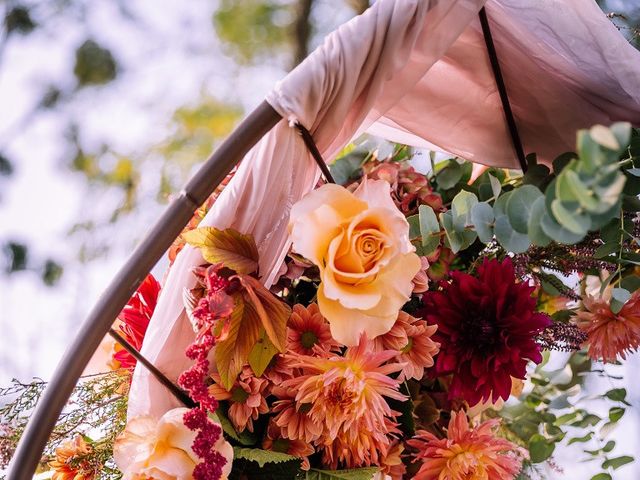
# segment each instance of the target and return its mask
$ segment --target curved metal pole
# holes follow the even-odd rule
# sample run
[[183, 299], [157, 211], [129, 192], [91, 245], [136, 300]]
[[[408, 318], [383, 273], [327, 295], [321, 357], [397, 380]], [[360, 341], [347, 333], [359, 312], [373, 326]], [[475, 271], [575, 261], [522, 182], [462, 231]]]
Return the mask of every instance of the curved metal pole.
[[115, 319], [136, 289], [192, 217], [193, 213], [209, 196], [231, 170], [258, 141], [282, 119], [268, 103], [264, 102], [250, 114], [208, 160], [187, 184], [179, 197], [174, 200], [137, 248], [109, 285], [80, 329], [75, 339], [66, 352], [37, 406], [21, 439], [10, 464], [7, 480], [30, 480], [36, 470], [49, 437], [62, 410], [87, 364]]

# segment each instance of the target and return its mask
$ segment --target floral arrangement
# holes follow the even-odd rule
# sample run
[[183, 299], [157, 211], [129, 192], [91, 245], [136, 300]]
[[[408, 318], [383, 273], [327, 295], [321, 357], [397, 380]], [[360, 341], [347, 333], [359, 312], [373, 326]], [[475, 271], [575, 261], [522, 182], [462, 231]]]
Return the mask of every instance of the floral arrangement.
[[[98, 426], [81, 422], [55, 438], [42, 465], [56, 479], [122, 478], [127, 479], [387, 479], [450, 480], [466, 478], [494, 480], [556, 478], [562, 473], [553, 456], [557, 444], [581, 450], [601, 468], [593, 480], [612, 480], [615, 470], [633, 461], [633, 457], [615, 454], [615, 440], [605, 440], [627, 409], [626, 389], [614, 386], [598, 397], [610, 404], [605, 417], [587, 410], [582, 403], [586, 376], [603, 376], [618, 382], [601, 364], [617, 364], [640, 347], [640, 200], [640, 136], [627, 124], [599, 126], [578, 133], [577, 152], [560, 155], [549, 169], [530, 154], [526, 173], [491, 168], [479, 169], [457, 158], [432, 163], [429, 174], [416, 171], [410, 149], [397, 145], [387, 154], [354, 144], [330, 167], [337, 183], [324, 183], [292, 207], [290, 214], [291, 249], [270, 289], [260, 282], [258, 247], [247, 233], [197, 226], [205, 211], [200, 211], [171, 250], [171, 259], [186, 243], [200, 250], [205, 262], [193, 270], [197, 285], [184, 293], [184, 306], [195, 334], [185, 354], [194, 363], [177, 381], [197, 406], [168, 411], [162, 418], [140, 417], [123, 420], [123, 406], [108, 414], [96, 441], [88, 430]], [[161, 286], [149, 276], [117, 320], [117, 328], [135, 347], [140, 347]], [[1, 453], [7, 457], [39, 390], [25, 384], [0, 393], [19, 397], [2, 408]], [[113, 386], [78, 404], [81, 409], [125, 397], [135, 359], [112, 345], [110, 363]]]

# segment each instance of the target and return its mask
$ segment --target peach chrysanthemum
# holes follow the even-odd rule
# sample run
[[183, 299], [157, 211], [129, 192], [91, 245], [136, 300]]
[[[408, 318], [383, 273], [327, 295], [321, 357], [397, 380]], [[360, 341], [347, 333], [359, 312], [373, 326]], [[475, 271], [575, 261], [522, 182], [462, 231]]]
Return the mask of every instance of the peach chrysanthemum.
[[433, 341], [431, 337], [437, 329], [437, 325], [428, 326], [426, 321], [415, 318], [401, 310], [394, 326], [387, 334], [377, 337], [374, 341], [376, 351], [389, 350], [395, 350], [399, 352], [395, 359], [400, 363], [404, 364], [398, 380], [413, 379], [419, 380], [423, 377], [425, 369], [434, 366], [434, 356], [438, 353], [440, 344]]
[[84, 439], [81, 435], [76, 435], [73, 439], [64, 441], [55, 451], [55, 460], [49, 462], [49, 466], [54, 470], [52, 480], [91, 480], [96, 476], [97, 470], [95, 466], [86, 458], [93, 453], [93, 449]]
[[271, 392], [279, 399], [274, 402], [272, 412], [277, 415], [274, 418], [274, 422], [281, 430], [281, 434], [283, 438], [294, 440], [303, 440], [306, 442], [311, 442], [319, 438], [323, 431], [323, 426], [321, 422], [317, 422], [310, 417], [309, 412], [312, 404], [299, 403], [295, 402], [296, 392], [294, 389], [275, 386]]
[[330, 325], [320, 312], [317, 304], [313, 303], [306, 308], [299, 304], [294, 305], [293, 310], [287, 325], [287, 350], [303, 355], [314, 355], [314, 348], [320, 348], [326, 351], [336, 351], [340, 345], [331, 335], [330, 329]]
[[312, 423], [322, 425], [322, 433], [315, 444], [322, 446], [327, 463], [334, 468], [340, 460], [348, 468], [377, 463], [379, 455], [384, 455], [390, 440], [387, 435], [395, 432], [395, 425], [391, 420], [398, 414], [389, 407], [385, 397], [404, 401], [405, 396], [398, 391], [400, 382], [389, 375], [400, 370], [403, 365], [395, 363], [385, 364], [398, 353], [394, 351], [373, 352], [372, 343], [363, 335], [358, 345], [347, 349], [343, 357], [327, 353], [324, 357], [292, 355], [303, 374], [283, 383], [283, 387], [295, 390], [296, 411], [300, 412], [302, 406]]
[[521, 469], [523, 460], [527, 458], [527, 451], [505, 439], [495, 436], [495, 430], [500, 423], [499, 419], [489, 420], [474, 428], [470, 426], [465, 413], [461, 411], [451, 413], [447, 434], [447, 438], [441, 439], [426, 431], [419, 431], [416, 437], [408, 441], [409, 445], [417, 449], [416, 461], [423, 462], [414, 480], [464, 479], [469, 480], [513, 480]]
[[347, 430], [343, 427], [339, 429], [335, 437], [325, 433], [316, 443], [322, 452], [322, 463], [332, 469], [343, 467], [347, 469], [382, 465], [390, 453], [391, 444], [395, 439], [391, 435], [399, 436], [401, 433], [396, 424], [385, 417], [383, 424], [376, 429], [368, 429], [365, 421], [362, 417], [358, 422], [354, 423]]
[[211, 376], [215, 383], [209, 387], [209, 393], [217, 400], [230, 400], [230, 405], [228, 415], [237, 430], [241, 432], [247, 429], [253, 433], [253, 420], [257, 420], [260, 414], [268, 413], [269, 409], [265, 397], [267, 394], [266, 390], [269, 384], [268, 380], [256, 377], [250, 367], [245, 366], [233, 386], [231, 391], [227, 391], [221, 384], [221, 379], [219, 373], [212, 373]]
[[402, 480], [406, 472], [406, 467], [402, 460], [402, 455], [404, 451], [404, 446], [399, 440], [393, 443], [385, 456], [381, 461], [382, 473], [389, 476], [393, 480]]
[[588, 354], [593, 359], [608, 362], [616, 362], [618, 354], [624, 360], [627, 354], [638, 349], [640, 345], [640, 291], [635, 291], [617, 315], [613, 313], [610, 307], [609, 299], [605, 296], [598, 298], [588, 296], [583, 299], [584, 311], [580, 311], [575, 318], [577, 326], [587, 334]]

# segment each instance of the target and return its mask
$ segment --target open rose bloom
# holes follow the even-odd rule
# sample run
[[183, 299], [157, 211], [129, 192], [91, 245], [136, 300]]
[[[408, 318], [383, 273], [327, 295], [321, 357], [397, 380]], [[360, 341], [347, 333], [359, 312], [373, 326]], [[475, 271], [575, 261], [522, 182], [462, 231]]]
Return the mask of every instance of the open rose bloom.
[[322, 282], [317, 293], [319, 309], [330, 323], [333, 338], [346, 345], [356, 345], [362, 332], [372, 339], [387, 332], [393, 327], [400, 309], [409, 298], [414, 287], [412, 280], [421, 267], [421, 262], [409, 240], [409, 224], [392, 200], [388, 182], [380, 180], [365, 180], [353, 194], [338, 185], [327, 184], [312, 192], [292, 207], [290, 227], [294, 251], [302, 255], [319, 267]]
[[[183, 418], [188, 409], [184, 408], [176, 408], [168, 412], [158, 420], [149, 416], [137, 417], [130, 420], [126, 428], [117, 439], [114, 445], [114, 458], [118, 467], [122, 471], [124, 480], [141, 480], [145, 479], [166, 480], [192, 480], [194, 468], [201, 461], [191, 448], [197, 435], [183, 424]], [[226, 480], [231, 469], [233, 456], [233, 450], [230, 444], [221, 436], [214, 448], [228, 460], [223, 468], [221, 480]]]

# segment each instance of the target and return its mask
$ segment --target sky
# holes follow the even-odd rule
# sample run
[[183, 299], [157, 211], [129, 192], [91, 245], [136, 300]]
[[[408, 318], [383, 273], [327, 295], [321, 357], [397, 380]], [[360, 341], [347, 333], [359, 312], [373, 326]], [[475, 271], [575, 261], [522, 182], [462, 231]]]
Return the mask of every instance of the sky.
[[[91, 0], [84, 19], [66, 16], [56, 17], [41, 30], [5, 45], [0, 58], [0, 145], [11, 158], [17, 158], [15, 176], [7, 182], [0, 179], [0, 239], [12, 238], [29, 244], [35, 258], [55, 257], [65, 264], [65, 273], [56, 288], [45, 287], [32, 271], [0, 278], [0, 384], [7, 384], [13, 376], [25, 381], [33, 376], [48, 379], [77, 329], [138, 240], [160, 215], [164, 206], [151, 199], [160, 172], [149, 169], [141, 179], [145, 208], [120, 221], [116, 229], [104, 229], [90, 236], [69, 235], [69, 229], [75, 222], [107, 217], [112, 210], [107, 207], [121, 201], [118, 191], [91, 188], [82, 176], [67, 169], [68, 145], [63, 139], [69, 117], [83, 122], [83, 142], [90, 147], [106, 142], [122, 152], [142, 152], [171, 133], [171, 115], [177, 106], [197, 101], [203, 93], [237, 102], [247, 111], [256, 106], [285, 71], [277, 60], [254, 68], [239, 68], [226, 55], [210, 24], [215, 3], [207, 0], [130, 0], [126, 7], [140, 22], [126, 21], [116, 1]], [[88, 87], [60, 112], [29, 115], [49, 83], [73, 87], [73, 49], [89, 35], [112, 49], [123, 70], [109, 87]], [[628, 415], [616, 434], [629, 452], [639, 451], [638, 413]], [[78, 249], [85, 240], [108, 246], [108, 253], [86, 264], [77, 262]], [[323, 29], [329, 29], [347, 19], [346, 12], [335, 13], [329, 0], [320, 3], [317, 15], [324, 22]], [[586, 479], [591, 466], [580, 464], [575, 457], [563, 457], [564, 467]], [[640, 469], [634, 467], [621, 470], [620, 480], [640, 478]], [[630, 379], [640, 366], [639, 356], [632, 357], [626, 367]], [[640, 399], [640, 385], [631, 383], [628, 387], [635, 406]], [[164, 261], [153, 270], [160, 279], [167, 265]]]

